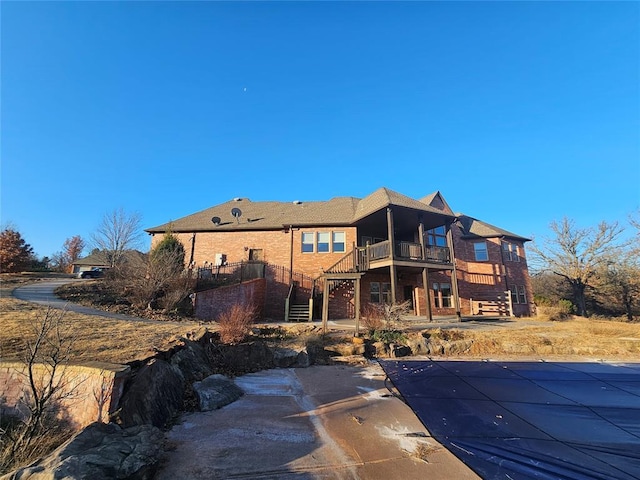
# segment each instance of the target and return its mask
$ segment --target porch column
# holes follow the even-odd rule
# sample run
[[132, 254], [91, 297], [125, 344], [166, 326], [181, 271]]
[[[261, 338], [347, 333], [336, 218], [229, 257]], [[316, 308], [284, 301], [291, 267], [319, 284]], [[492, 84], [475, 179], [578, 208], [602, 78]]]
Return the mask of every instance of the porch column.
[[[425, 266], [422, 270], [422, 279], [426, 302], [427, 315], [430, 322], [434, 321], [433, 320], [429, 294], [428, 273], [428, 268]], [[424, 225], [423, 221], [422, 216], [420, 216], [418, 229], [419, 231], [419, 238], [421, 246], [422, 256], [422, 260], [426, 262], [427, 258], [426, 246], [424, 236]]]
[[453, 245], [453, 240], [451, 226], [450, 222], [447, 226], [447, 240], [448, 246], [450, 250], [450, 254], [453, 267], [452, 274], [452, 291], [454, 298], [456, 313], [459, 322], [461, 319], [461, 312], [459, 294], [457, 278], [456, 261]]
[[396, 269], [394, 261], [395, 257], [395, 241], [394, 232], [393, 215], [392, 210], [389, 206], [387, 210], [388, 238], [390, 246], [390, 258], [391, 262], [390, 267], [390, 276], [391, 298], [391, 303], [394, 304], [396, 303], [396, 292], [397, 286]]
[[329, 290], [330, 281], [325, 277], [323, 292], [322, 316], [323, 334], [327, 333], [328, 312], [329, 294], [328, 290]]
[[357, 277], [354, 281], [354, 292], [355, 314], [355, 337], [359, 337], [360, 312], [361, 305], [360, 294], [360, 277]]

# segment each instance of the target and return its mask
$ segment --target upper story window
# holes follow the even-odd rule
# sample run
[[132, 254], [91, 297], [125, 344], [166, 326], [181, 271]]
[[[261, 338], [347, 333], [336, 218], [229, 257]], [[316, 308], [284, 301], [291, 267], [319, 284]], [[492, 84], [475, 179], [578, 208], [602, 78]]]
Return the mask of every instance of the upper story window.
[[484, 240], [483, 242], [476, 242], [472, 245], [474, 245], [475, 260], [478, 261], [487, 261], [488, 259], [488, 253], [487, 244]]
[[446, 230], [444, 226], [440, 226], [433, 229], [428, 230], [426, 236], [427, 240], [427, 244], [431, 246], [447, 247]]
[[514, 243], [504, 241], [502, 242], [503, 254], [503, 258], [507, 261], [512, 261], [519, 262], [520, 258], [518, 254], [518, 245]]
[[302, 232], [301, 242], [302, 246], [301, 249], [303, 253], [328, 253], [332, 252], [337, 253], [344, 253], [346, 250], [346, 233], [342, 231], [327, 231], [325, 232]]
[[315, 251], [314, 246], [314, 233], [310, 232], [303, 232], [302, 235], [302, 252], [305, 253], [312, 253]]
[[317, 232], [317, 253], [326, 253], [330, 252], [330, 232]]
[[342, 252], [342, 253], [346, 252], [346, 237], [345, 232], [332, 232], [332, 251], [335, 252]]

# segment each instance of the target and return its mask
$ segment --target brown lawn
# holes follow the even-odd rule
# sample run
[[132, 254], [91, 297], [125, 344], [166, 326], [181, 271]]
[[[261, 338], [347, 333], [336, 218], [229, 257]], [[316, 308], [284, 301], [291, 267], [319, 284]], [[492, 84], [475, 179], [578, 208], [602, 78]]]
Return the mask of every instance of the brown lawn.
[[[575, 318], [562, 321], [549, 321], [542, 317], [513, 320], [504, 326], [499, 326], [489, 329], [448, 330], [451, 339], [474, 339], [471, 348], [462, 356], [478, 358], [542, 358], [553, 359], [570, 357], [574, 359], [640, 361], [640, 323], [630, 323], [612, 320]], [[96, 316], [66, 312], [63, 318], [63, 323], [73, 339], [72, 361], [99, 361], [122, 363], [146, 358], [154, 354], [154, 349], [164, 350], [177, 343], [178, 338], [202, 328], [197, 322], [130, 321], [114, 320]], [[48, 308], [18, 300], [9, 296], [11, 289], [21, 284], [7, 281], [3, 279], [0, 300], [0, 358], [5, 359], [18, 359], [24, 353], [24, 339], [30, 334], [36, 320], [46, 314]]]

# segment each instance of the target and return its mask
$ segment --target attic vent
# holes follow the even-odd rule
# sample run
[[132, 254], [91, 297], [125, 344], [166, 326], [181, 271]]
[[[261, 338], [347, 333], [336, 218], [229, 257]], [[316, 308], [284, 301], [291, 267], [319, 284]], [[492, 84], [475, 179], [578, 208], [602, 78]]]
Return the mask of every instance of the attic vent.
[[298, 200], [294, 200], [296, 201], [293, 201], [293, 204], [297, 205], [302, 204], [302, 202]]

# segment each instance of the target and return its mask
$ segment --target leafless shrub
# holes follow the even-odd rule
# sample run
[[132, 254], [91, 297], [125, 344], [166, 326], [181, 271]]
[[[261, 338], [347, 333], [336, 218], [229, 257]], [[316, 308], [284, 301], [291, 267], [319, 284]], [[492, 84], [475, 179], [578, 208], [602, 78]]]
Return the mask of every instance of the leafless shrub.
[[122, 263], [115, 268], [109, 280], [114, 283], [114, 287], [136, 308], [156, 309], [160, 308], [167, 312], [174, 310], [184, 302], [195, 287], [195, 280], [185, 272], [175, 267], [181, 261], [179, 252], [172, 250], [163, 250], [144, 257], [136, 257]]
[[232, 307], [218, 316], [217, 321], [219, 325], [219, 332], [222, 343], [237, 343], [242, 341], [247, 337], [250, 332], [252, 324], [257, 317], [257, 309], [253, 304], [246, 303], [232, 305]]
[[73, 340], [70, 327], [64, 320], [65, 312], [47, 309], [44, 315], [35, 319], [32, 326], [32, 337], [25, 339], [25, 374], [28, 386], [24, 390], [19, 407], [23, 415], [8, 422], [0, 428], [0, 471], [5, 472], [26, 463], [47, 453], [60, 444], [72, 433], [61, 416], [61, 402], [74, 396], [77, 385], [73, 386], [74, 380], [66, 373], [66, 365], [72, 350]]
[[384, 319], [384, 309], [382, 305], [376, 304], [366, 303], [361, 310], [361, 320], [363, 325], [370, 333], [378, 330], [382, 330], [385, 324]]
[[401, 303], [384, 304], [384, 316], [385, 328], [386, 330], [401, 329], [404, 325], [403, 317], [409, 314], [411, 310], [411, 301], [406, 301]]

